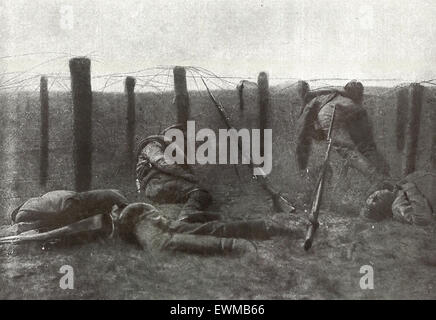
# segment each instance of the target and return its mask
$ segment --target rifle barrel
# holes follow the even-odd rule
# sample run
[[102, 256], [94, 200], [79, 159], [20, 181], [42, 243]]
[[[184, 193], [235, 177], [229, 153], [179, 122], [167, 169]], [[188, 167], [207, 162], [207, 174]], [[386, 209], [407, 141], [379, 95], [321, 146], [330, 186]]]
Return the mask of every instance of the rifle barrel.
[[323, 164], [318, 181], [314, 200], [313, 201], [310, 213], [309, 218], [311, 224], [308, 228], [304, 244], [304, 248], [306, 251], [310, 249], [312, 245], [316, 230], [318, 229], [319, 225], [318, 216], [319, 218], [319, 211], [322, 197], [325, 175], [328, 163], [332, 142], [332, 137], [331, 137], [334, 121], [336, 109], [336, 104], [333, 108], [332, 119], [331, 117], [327, 138], [328, 143]]
[[[210, 98], [215, 105], [219, 112], [228, 129], [234, 129], [230, 122], [230, 120], [226, 113], [224, 107], [220, 103], [213, 95], [202, 76], [201, 79], [207, 91]], [[294, 211], [296, 209], [292, 206], [291, 202], [278, 192], [271, 187], [266, 175], [261, 175], [262, 182], [261, 183], [265, 190], [272, 196], [274, 201], [277, 196], [285, 202], [291, 207], [291, 211]], [[251, 154], [248, 155], [249, 165], [252, 169], [254, 166], [253, 160]], [[239, 150], [242, 150], [242, 146], [240, 141], [238, 138], [238, 146]], [[244, 154], [241, 155], [244, 157]]]

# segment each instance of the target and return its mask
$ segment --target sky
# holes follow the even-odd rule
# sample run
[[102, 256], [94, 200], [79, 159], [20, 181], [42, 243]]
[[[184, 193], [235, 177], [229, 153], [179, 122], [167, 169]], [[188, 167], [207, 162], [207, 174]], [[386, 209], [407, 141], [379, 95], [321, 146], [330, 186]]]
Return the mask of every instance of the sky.
[[294, 0], [107, 0], [0, 0], [0, 20], [3, 26], [0, 30], [0, 73], [21, 71], [68, 74], [68, 58], [75, 55], [86, 55], [92, 58], [92, 75], [100, 75], [131, 72], [157, 66], [185, 65], [203, 67], [219, 75], [255, 79], [260, 71], [266, 71], [272, 80], [280, 81], [284, 78], [313, 79], [318, 78], [343, 78], [352, 79], [393, 78], [413, 81], [436, 78], [436, 0], [386, 0], [382, 1]]

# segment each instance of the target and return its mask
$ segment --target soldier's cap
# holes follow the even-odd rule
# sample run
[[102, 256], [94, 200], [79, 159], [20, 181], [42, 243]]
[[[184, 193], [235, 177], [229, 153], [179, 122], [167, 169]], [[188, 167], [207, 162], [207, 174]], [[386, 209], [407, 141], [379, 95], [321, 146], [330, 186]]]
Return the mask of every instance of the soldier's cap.
[[171, 129], [179, 129], [183, 131], [185, 131], [186, 127], [186, 125], [182, 123], [178, 123], [174, 124], [164, 129], [160, 132], [160, 135], [165, 135], [165, 133]]
[[344, 87], [345, 92], [349, 95], [350, 98], [354, 100], [358, 100], [362, 98], [364, 90], [363, 84], [360, 82], [356, 80], [352, 80], [348, 82]]
[[356, 80], [357, 79], [352, 79], [354, 80], [350, 80], [344, 87], [344, 89], [351, 88], [355, 88], [359, 89], [363, 91], [364, 88], [362, 83], [361, 82]]

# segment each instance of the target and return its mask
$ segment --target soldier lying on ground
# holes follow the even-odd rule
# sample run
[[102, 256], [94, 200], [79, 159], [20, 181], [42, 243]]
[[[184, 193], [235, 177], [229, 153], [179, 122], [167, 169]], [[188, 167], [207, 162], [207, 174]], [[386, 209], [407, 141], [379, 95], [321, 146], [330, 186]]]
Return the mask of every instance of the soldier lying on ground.
[[[120, 210], [128, 205], [128, 200], [117, 190], [105, 189], [82, 192], [78, 192], [63, 190], [58, 190], [49, 192], [39, 197], [29, 199], [12, 211], [11, 216], [11, 220], [12, 226], [3, 231], [2, 236], [20, 234], [28, 231], [37, 232], [43, 232], [52, 230], [63, 227], [87, 218], [99, 215], [105, 215], [112, 212], [114, 208]], [[110, 215], [106, 219], [110, 221]]]
[[275, 223], [261, 219], [253, 220], [228, 222], [220, 221], [212, 221], [201, 223], [188, 223], [178, 220], [172, 220], [165, 217], [152, 205], [144, 203], [133, 203], [124, 208], [119, 216], [120, 236], [127, 239], [133, 240], [138, 243], [144, 248], [153, 252], [165, 250], [202, 254], [242, 253], [254, 251], [256, 246], [249, 240], [268, 240], [275, 236], [283, 236], [294, 237], [299, 234], [296, 230], [289, 229]]
[[348, 82], [343, 90], [334, 90], [310, 91], [307, 83], [301, 81], [299, 90], [303, 103], [311, 101], [304, 106], [297, 124], [297, 147], [296, 151], [297, 159], [300, 169], [305, 169], [307, 166], [312, 140], [322, 140], [326, 139], [327, 134], [334, 108], [336, 106], [335, 116], [332, 131], [332, 148], [353, 167], [360, 172], [373, 184], [373, 189], [389, 180], [389, 167], [378, 151], [374, 140], [371, 126], [366, 111], [362, 106], [363, 94], [364, 89], [362, 83], [355, 81]]
[[362, 216], [373, 221], [379, 221], [390, 218], [404, 223], [420, 225], [427, 225], [435, 221], [436, 215], [434, 208], [436, 208], [436, 199], [433, 188], [436, 184], [436, 173], [421, 171], [416, 171], [403, 179], [396, 184], [394, 191], [386, 189], [378, 190], [370, 195], [361, 211]]
[[299, 234], [292, 230], [264, 220], [257, 220], [229, 222], [213, 221], [202, 223], [188, 223], [181, 221], [173, 221], [161, 215], [156, 208], [149, 204], [143, 203], [135, 203], [126, 206], [127, 202], [119, 192], [114, 190], [95, 190], [89, 192], [77, 193], [70, 191], [56, 191], [50, 192], [39, 198], [32, 198], [15, 210], [12, 215], [12, 225], [3, 232], [0, 243], [18, 243], [28, 241], [46, 241], [64, 238], [84, 233], [95, 233], [112, 237], [117, 236], [123, 239], [136, 242], [148, 250], [155, 251], [166, 250], [205, 254], [242, 253], [256, 250], [255, 246], [247, 240], [267, 240], [274, 236], [294, 236]]
[[211, 204], [212, 198], [208, 191], [201, 187], [190, 166], [186, 164], [170, 164], [165, 160], [164, 153], [166, 147], [171, 142], [165, 137], [165, 133], [170, 129], [176, 128], [183, 130], [184, 126], [180, 124], [176, 124], [163, 130], [160, 135], [154, 135], [146, 138], [139, 143], [137, 155], [136, 173], [139, 190], [144, 190], [146, 198], [156, 203], [185, 203], [179, 215], [179, 220], [187, 222], [203, 222], [217, 219], [216, 215], [203, 211]]
[[29, 230], [37, 230], [44, 231], [54, 229], [90, 217], [100, 214], [105, 214], [111, 211], [114, 205], [121, 209], [128, 205], [127, 199], [117, 190], [105, 189], [82, 192], [78, 192], [63, 190], [58, 190], [49, 192], [39, 197], [29, 199], [12, 211], [11, 216], [12, 224], [20, 233]]

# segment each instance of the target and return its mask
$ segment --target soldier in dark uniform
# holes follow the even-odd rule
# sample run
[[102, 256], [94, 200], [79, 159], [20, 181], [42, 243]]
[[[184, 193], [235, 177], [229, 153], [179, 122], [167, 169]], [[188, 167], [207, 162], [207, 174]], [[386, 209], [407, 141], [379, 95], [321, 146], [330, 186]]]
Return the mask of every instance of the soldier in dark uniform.
[[143, 248], [152, 252], [164, 251], [178, 251], [197, 254], [242, 254], [256, 251], [253, 240], [267, 240], [276, 236], [285, 236], [289, 237], [302, 236], [302, 231], [289, 229], [270, 221], [262, 220], [238, 221], [230, 222], [216, 221], [189, 223], [178, 220], [171, 220], [162, 215], [154, 206], [146, 203], [139, 203], [127, 204], [127, 200], [117, 190], [96, 190], [80, 193], [60, 190], [50, 192], [40, 197], [30, 199], [12, 212], [12, 226], [0, 230], [0, 243], [26, 243], [30, 241], [49, 241], [65, 239], [80, 235], [111, 237], [119, 237], [124, 240], [138, 244]]
[[165, 217], [152, 205], [144, 203], [134, 203], [127, 206], [121, 213], [119, 217], [120, 235], [136, 241], [144, 248], [152, 252], [157, 252], [162, 250], [171, 251], [177, 251], [200, 254], [217, 254], [234, 253], [241, 254], [249, 252], [255, 252], [256, 248], [252, 241], [259, 240], [268, 240], [275, 236], [294, 237], [302, 237], [302, 231], [297, 229], [294, 230], [262, 219], [243, 221], [226, 222], [220, 221], [212, 221], [201, 223], [189, 223], [171, 220]]
[[339, 155], [347, 160], [349, 164], [360, 172], [375, 186], [389, 180], [389, 167], [377, 149], [366, 110], [362, 107], [363, 93], [364, 89], [362, 83], [355, 81], [351, 81], [341, 90], [332, 90], [310, 91], [307, 83], [301, 81], [299, 89], [303, 104], [307, 103], [303, 108], [297, 125], [297, 147], [296, 151], [297, 159], [300, 169], [306, 169], [312, 140], [322, 140], [326, 138], [334, 108], [336, 107], [334, 122], [332, 130], [332, 147]]
[[184, 126], [180, 124], [176, 124], [167, 128], [159, 135], [150, 136], [141, 141], [138, 148], [136, 170], [137, 184], [138, 190], [145, 190], [145, 197], [156, 203], [185, 203], [179, 215], [179, 220], [187, 222], [202, 222], [217, 219], [217, 215], [204, 211], [210, 204], [212, 200], [210, 193], [200, 185], [191, 167], [186, 164], [170, 164], [165, 160], [164, 153], [165, 149], [171, 142], [164, 136], [167, 130], [175, 128], [183, 130]]
[[[94, 220], [89, 219], [89, 227], [92, 229], [93, 224], [103, 225], [109, 232], [113, 232], [112, 214], [117, 216], [122, 209], [128, 205], [128, 200], [118, 190], [108, 189], [101, 189], [82, 192], [77, 192], [65, 190], [57, 190], [49, 192], [39, 197], [30, 198], [11, 212], [10, 216], [11, 220], [11, 226], [1, 229], [0, 234], [3, 236], [12, 236], [26, 233], [43, 233], [70, 225], [94, 217], [99, 217]], [[68, 232], [74, 233], [79, 230], [72, 226]]]

